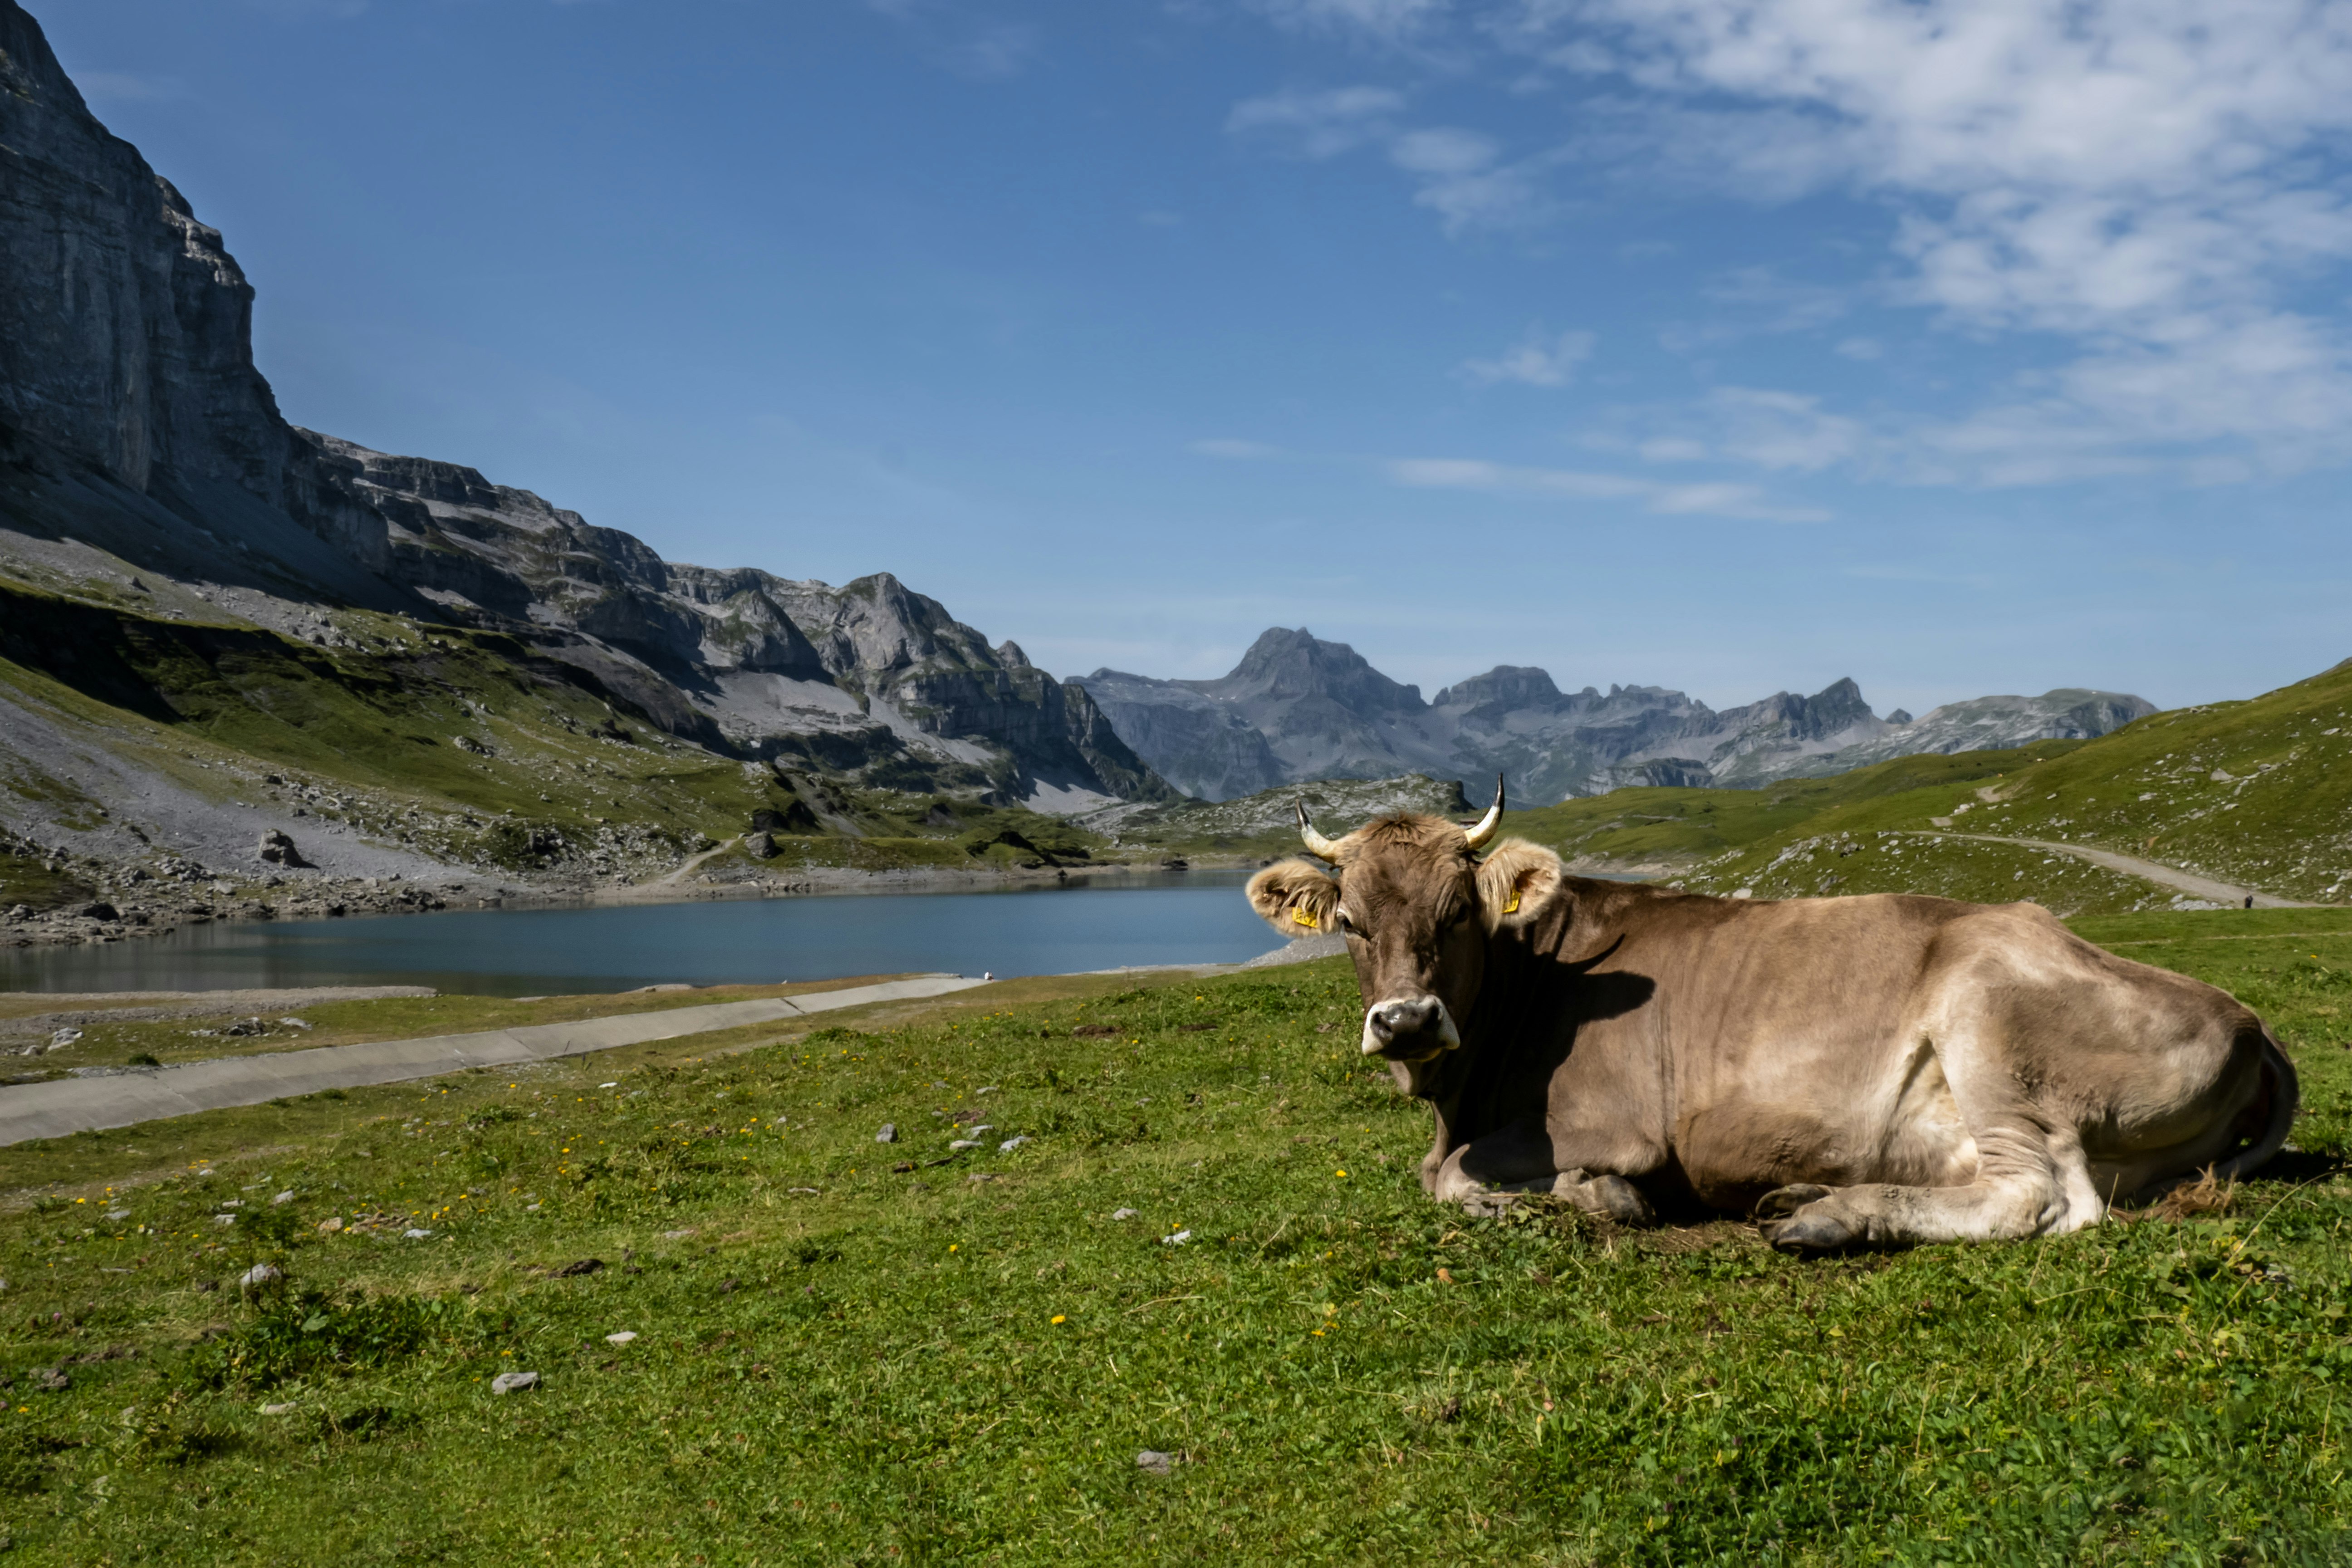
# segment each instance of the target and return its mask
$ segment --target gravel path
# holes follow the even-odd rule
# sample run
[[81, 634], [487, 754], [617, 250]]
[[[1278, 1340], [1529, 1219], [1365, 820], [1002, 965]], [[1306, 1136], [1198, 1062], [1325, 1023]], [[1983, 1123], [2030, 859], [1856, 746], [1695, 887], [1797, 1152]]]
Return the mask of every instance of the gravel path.
[[2247, 888], [2231, 885], [2158, 862], [2080, 845], [1969, 833], [1914, 831], [1907, 836], [1925, 837], [1959, 839], [2015, 846], [2070, 856], [2215, 902], [2242, 906], [2249, 897], [2256, 908], [2307, 908], [2323, 906], [2278, 897]]
[[98, 1078], [66, 1079], [0, 1089], [0, 1145], [132, 1124], [284, 1097], [430, 1077], [478, 1066], [524, 1064], [886, 1001], [938, 996], [985, 984], [959, 976], [931, 975], [833, 991], [462, 1035], [349, 1045], [227, 1058]]

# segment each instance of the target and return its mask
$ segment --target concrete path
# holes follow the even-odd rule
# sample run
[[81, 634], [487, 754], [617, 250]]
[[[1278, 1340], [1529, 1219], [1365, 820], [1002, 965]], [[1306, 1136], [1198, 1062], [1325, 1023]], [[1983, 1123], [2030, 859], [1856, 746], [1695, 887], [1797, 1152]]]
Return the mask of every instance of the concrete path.
[[2251, 894], [2255, 908], [2299, 908], [2322, 907], [2305, 901], [2289, 900], [2210, 879], [2163, 863], [2070, 843], [2032, 840], [1972, 833], [1914, 831], [1908, 836], [1959, 839], [2015, 846], [2074, 857], [2107, 868], [2140, 878], [2213, 902], [2242, 906]]
[[0, 1089], [0, 1146], [299, 1095], [424, 1078], [480, 1066], [519, 1065], [755, 1024], [774, 1022], [876, 1002], [938, 996], [983, 984], [984, 981], [940, 974], [832, 991], [469, 1034], [341, 1046], [235, 1058], [97, 1078], [73, 1079]]

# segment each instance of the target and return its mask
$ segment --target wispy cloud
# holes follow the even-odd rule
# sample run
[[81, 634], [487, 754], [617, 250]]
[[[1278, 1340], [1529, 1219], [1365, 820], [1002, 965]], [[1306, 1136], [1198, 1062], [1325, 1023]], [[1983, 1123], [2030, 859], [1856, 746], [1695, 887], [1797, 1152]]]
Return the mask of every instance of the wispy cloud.
[[1020, 74], [1038, 53], [1041, 40], [1037, 28], [1028, 24], [974, 15], [966, 8], [939, 0], [863, 0], [868, 9], [891, 20], [930, 58], [954, 73], [982, 80], [1005, 79]]
[[1437, 213], [1449, 233], [1526, 226], [1550, 209], [1539, 177], [1557, 154], [1507, 162], [1500, 143], [1482, 132], [1456, 126], [1406, 128], [1399, 124], [1406, 95], [1389, 88], [1357, 86], [1315, 90], [1290, 89], [1238, 102], [1228, 113], [1225, 129], [1237, 138], [1280, 155], [1318, 162], [1373, 145], [1384, 149], [1391, 163], [1412, 180], [1415, 202]]
[[1416, 37], [1452, 11], [1451, 0], [1255, 0], [1256, 8], [1278, 24], [1297, 30], [1336, 33], [1379, 43], [1394, 44]]
[[2207, 476], [2285, 470], [2352, 458], [2352, 343], [2335, 317], [2287, 303], [2315, 270], [2352, 259], [2352, 205], [2321, 147], [2352, 128], [2352, 18], [2339, 8], [2284, 0], [2244, 0], [2222, 26], [2193, 0], [1830, 0], [1519, 1], [1507, 17], [1515, 41], [1563, 68], [1612, 77], [1636, 90], [1623, 156], [1721, 174], [1720, 188], [1752, 196], [1761, 178], [1776, 197], [1835, 185], [1895, 205], [1894, 258], [1909, 268], [1900, 296], [1973, 331], [2055, 333], [2084, 346], [2038, 394], [1916, 435], [1920, 476], [1996, 483], [2041, 482], [2160, 465]]
[[[2014, 485], [2160, 468], [2203, 483], [2352, 462], [2352, 340], [2339, 281], [2352, 258], [2352, 197], [2338, 154], [2352, 126], [2352, 9], [2307, 0], [2240, 0], [2222, 25], [2201, 0], [1271, 0], [1259, 10], [1293, 28], [1333, 30], [1443, 51], [1499, 50], [1496, 116], [1524, 125], [1526, 93], [1565, 76], [1587, 84], [1557, 142], [1517, 155], [1476, 124], [1407, 127], [1396, 101], [1310, 138], [1316, 157], [1377, 144], [1412, 182], [1412, 196], [1454, 233], [1539, 224], [1563, 210], [1551, 189], [1565, 168], [1639, 181], [1645, 191], [1769, 205], [1830, 190], [1881, 205], [1894, 220], [1873, 304], [1912, 308], [1982, 341], [2031, 342], [2044, 368], [1971, 413], [1877, 427], [1875, 437], [1906, 449], [1899, 469], [1927, 482]], [[1750, 333], [1822, 331], [1852, 310], [1851, 295], [1755, 270], [1712, 290], [1706, 318], [1669, 330], [1667, 347], [1693, 353]], [[1879, 352], [1879, 339], [1846, 336], [1836, 352], [1859, 362]], [[1460, 71], [1447, 73], [1451, 119], [1465, 119]]]
[[1319, 162], [1393, 135], [1393, 117], [1405, 106], [1404, 95], [1391, 89], [1362, 85], [1326, 89], [1288, 89], [1236, 103], [1226, 116], [1225, 131], [1286, 155]]
[[368, 0], [243, 0], [252, 9], [291, 18], [317, 16], [336, 20], [354, 19], [368, 10]]
[[1568, 500], [1625, 500], [1641, 501], [1651, 512], [1673, 515], [1708, 515], [1733, 519], [1782, 522], [1828, 521], [1832, 514], [1820, 509], [1782, 505], [1771, 501], [1758, 486], [1726, 482], [1664, 484], [1621, 475], [1546, 468], [1512, 466], [1475, 459], [1414, 458], [1388, 460], [1382, 467], [1392, 483], [1417, 489], [1438, 489]]
[[1564, 387], [1572, 380], [1576, 367], [1591, 356], [1596, 341], [1593, 332], [1571, 331], [1552, 334], [1538, 327], [1531, 329], [1520, 342], [1494, 359], [1467, 361], [1458, 368], [1457, 374], [1473, 384], [1483, 385], [1508, 383], [1548, 388]]
[[93, 102], [153, 101], [182, 99], [190, 95], [187, 84], [178, 79], [143, 76], [131, 73], [106, 71], [79, 71], [73, 79], [86, 99]]

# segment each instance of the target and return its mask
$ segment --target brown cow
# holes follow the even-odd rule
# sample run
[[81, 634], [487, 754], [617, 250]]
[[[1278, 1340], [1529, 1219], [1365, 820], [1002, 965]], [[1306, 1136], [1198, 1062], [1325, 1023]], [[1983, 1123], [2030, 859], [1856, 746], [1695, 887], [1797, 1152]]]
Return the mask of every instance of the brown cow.
[[1388, 1060], [1401, 1087], [1433, 1105], [1436, 1136], [1421, 1174], [1433, 1197], [1486, 1209], [1534, 1190], [1630, 1221], [1650, 1216], [1652, 1197], [1756, 1214], [1773, 1245], [1797, 1252], [2066, 1232], [2099, 1219], [2107, 1205], [2209, 1166], [2222, 1176], [2254, 1170], [2281, 1148], [2296, 1109], [2297, 1075], [2258, 1016], [2223, 992], [2181, 975], [2124, 960], [2077, 938], [2036, 904], [1988, 906], [1900, 893], [1778, 901], [1736, 900], [1569, 876], [1552, 851], [1513, 838], [1480, 857], [1503, 809], [1496, 804], [1475, 828], [1414, 814], [1385, 816], [1332, 842], [1298, 813], [1307, 846], [1338, 872], [1294, 859], [1260, 871], [1246, 889], [1254, 909], [1286, 935], [1336, 929], [1346, 934], [1366, 1007], [1360, 1049]]

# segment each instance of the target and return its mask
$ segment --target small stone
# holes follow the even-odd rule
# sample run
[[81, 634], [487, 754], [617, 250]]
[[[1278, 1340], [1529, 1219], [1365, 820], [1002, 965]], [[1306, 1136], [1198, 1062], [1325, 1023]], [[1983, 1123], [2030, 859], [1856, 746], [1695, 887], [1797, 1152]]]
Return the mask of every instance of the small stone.
[[421, 1239], [429, 1238], [434, 1233], [428, 1229], [412, 1227], [403, 1232], [404, 1239]]
[[973, 1139], [960, 1139], [950, 1142], [949, 1148], [951, 1152], [963, 1152], [981, 1147], [980, 1141]]
[[694, 1227], [687, 1227], [662, 1232], [661, 1238], [667, 1240], [680, 1240], [692, 1237], [698, 1233]]
[[996, 1182], [1002, 1178], [994, 1173], [977, 1173], [968, 1176], [967, 1181], [973, 1184], [982, 1184]]
[[281, 1416], [294, 1414], [299, 1406], [294, 1403], [289, 1402], [262, 1405], [259, 1408], [259, 1414], [265, 1416]]
[[894, 1123], [884, 1123], [877, 1132], [875, 1140], [877, 1143], [891, 1144], [898, 1142], [898, 1132]]
[[110, 1221], [121, 1221], [130, 1218], [130, 1210], [118, 1208], [106, 1212], [105, 1218]]
[[981, 1087], [974, 1091], [975, 1095], [982, 1095], [998, 1092], [997, 1086], [991, 1085]]
[[1139, 1468], [1147, 1473], [1156, 1476], [1164, 1477], [1171, 1475], [1174, 1465], [1178, 1462], [1175, 1455], [1162, 1451], [1142, 1450], [1138, 1455], [1136, 1462]]
[[562, 1278], [585, 1276], [602, 1270], [605, 1266], [602, 1259], [594, 1258], [585, 1258], [575, 1261], [554, 1271], [554, 1277]]
[[265, 1263], [256, 1265], [239, 1278], [240, 1286], [247, 1289], [254, 1289], [282, 1280], [284, 1277], [282, 1270], [276, 1266]]
[[615, 1345], [625, 1345], [634, 1342], [638, 1336], [634, 1331], [621, 1331], [605, 1336], [606, 1342]]
[[273, 1206], [281, 1205], [292, 1202], [297, 1194], [290, 1189], [279, 1193], [273, 1197], [272, 1202]]
[[1179, 1246], [1188, 1244], [1193, 1234], [1188, 1229], [1184, 1229], [1160, 1238], [1162, 1246]]
[[282, 1016], [276, 1021], [281, 1026], [310, 1030], [314, 1026], [302, 1018], [292, 1016]]
[[212, 1221], [216, 1227], [226, 1227], [235, 1226], [236, 1215], [233, 1214], [219, 1214], [212, 1216]]
[[534, 1214], [541, 1212], [542, 1205], [538, 1203], [533, 1203], [526, 1205], [524, 1212]]
[[35, 1367], [28, 1370], [27, 1378], [36, 1389], [51, 1392], [61, 1392], [70, 1388], [70, 1376], [61, 1369], [50, 1367]]
[[1026, 1135], [1017, 1135], [1002, 1142], [998, 1145], [1000, 1152], [1011, 1152], [1032, 1140]]
[[343, 1220], [339, 1216], [331, 1216], [318, 1224], [316, 1228], [322, 1234], [331, 1234], [341, 1231], [344, 1226]]
[[72, 1027], [64, 1027], [55, 1031], [50, 1037], [48, 1049], [58, 1049], [73, 1045], [83, 1037], [83, 1030]]
[[1139, 1216], [1139, 1211], [1131, 1207], [1121, 1207], [1114, 1212], [1111, 1216], [1114, 1221], [1126, 1221]]
[[490, 1390], [494, 1395], [503, 1395], [515, 1391], [535, 1388], [540, 1382], [540, 1373], [530, 1371], [519, 1371], [499, 1374], [491, 1380]]

